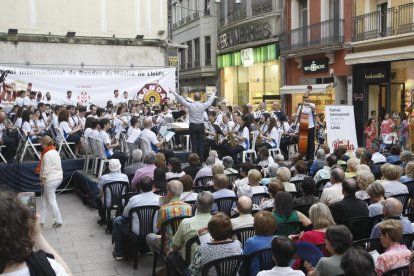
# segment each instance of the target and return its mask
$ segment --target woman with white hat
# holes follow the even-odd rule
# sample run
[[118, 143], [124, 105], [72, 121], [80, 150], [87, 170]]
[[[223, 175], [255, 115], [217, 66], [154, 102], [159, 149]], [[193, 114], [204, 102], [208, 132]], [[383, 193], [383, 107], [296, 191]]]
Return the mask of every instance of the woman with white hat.
[[[119, 159], [110, 159], [108, 167], [110, 172], [108, 174], [102, 175], [99, 181], [98, 186], [100, 193], [101, 199], [104, 195], [103, 186], [108, 183], [117, 181], [122, 182], [129, 182], [128, 178], [126, 174], [121, 173], [121, 164]], [[98, 222], [101, 225], [106, 223], [104, 219], [105, 218], [104, 207], [102, 201], [98, 203], [98, 207], [101, 218]], [[111, 193], [107, 190], [106, 197], [106, 207], [110, 207], [111, 197]]]

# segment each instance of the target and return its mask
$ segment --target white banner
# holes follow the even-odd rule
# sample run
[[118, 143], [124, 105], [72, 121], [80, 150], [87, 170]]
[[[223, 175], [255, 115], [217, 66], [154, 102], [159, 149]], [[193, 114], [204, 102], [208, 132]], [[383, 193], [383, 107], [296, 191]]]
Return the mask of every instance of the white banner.
[[[76, 102], [80, 102], [84, 105], [94, 104], [102, 107], [106, 106], [107, 101], [111, 100], [114, 95], [114, 90], [119, 90], [119, 97], [121, 98], [124, 91], [128, 91], [128, 99], [139, 98], [144, 99], [145, 93], [150, 92], [154, 95], [154, 92], [161, 93], [161, 97], [149, 97], [150, 100], [158, 100], [163, 101], [166, 96], [174, 99], [174, 95], [168, 95], [169, 88], [175, 89], [175, 83], [176, 79], [175, 68], [161, 68], [128, 70], [102, 69], [55, 69], [33, 68], [0, 67], [0, 70], [6, 71], [7, 70], [12, 71], [7, 76], [5, 81], [1, 87], [1, 97], [3, 103], [8, 100], [14, 100], [16, 92], [20, 90], [42, 92], [42, 96], [45, 97], [46, 92], [50, 92], [52, 101], [59, 103], [63, 103], [68, 91], [72, 91], [72, 100]], [[152, 86], [155, 91], [150, 91]], [[145, 91], [144, 95], [141, 91]]]
[[356, 136], [355, 119], [354, 114], [354, 110], [353, 106], [342, 105], [338, 106], [325, 106], [326, 121], [327, 135], [328, 144], [332, 152], [341, 145], [347, 146], [348, 151], [354, 152], [358, 145]]

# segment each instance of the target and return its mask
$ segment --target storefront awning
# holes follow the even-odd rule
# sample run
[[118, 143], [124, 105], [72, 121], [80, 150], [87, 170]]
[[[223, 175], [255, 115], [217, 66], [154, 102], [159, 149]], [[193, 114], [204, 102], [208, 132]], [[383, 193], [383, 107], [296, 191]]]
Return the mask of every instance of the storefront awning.
[[414, 59], [414, 46], [405, 46], [403, 47], [399, 47], [388, 49], [375, 50], [356, 53], [351, 53], [346, 55], [344, 59], [345, 59], [345, 64], [349, 65], [365, 63], [370, 63], [388, 61], [407, 59]]
[[[308, 85], [288, 85], [280, 88], [280, 94], [302, 94], [306, 93]], [[332, 86], [330, 85], [332, 84], [313, 84], [312, 87], [312, 92], [310, 93], [326, 93], [327, 88]]]

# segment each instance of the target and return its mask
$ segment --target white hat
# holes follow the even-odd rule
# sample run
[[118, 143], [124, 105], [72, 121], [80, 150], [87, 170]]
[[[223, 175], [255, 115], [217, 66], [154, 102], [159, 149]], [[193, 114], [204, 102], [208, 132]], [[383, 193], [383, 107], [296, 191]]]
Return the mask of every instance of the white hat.
[[121, 165], [119, 159], [111, 159], [109, 162], [109, 170], [112, 172], [120, 171], [121, 169]]

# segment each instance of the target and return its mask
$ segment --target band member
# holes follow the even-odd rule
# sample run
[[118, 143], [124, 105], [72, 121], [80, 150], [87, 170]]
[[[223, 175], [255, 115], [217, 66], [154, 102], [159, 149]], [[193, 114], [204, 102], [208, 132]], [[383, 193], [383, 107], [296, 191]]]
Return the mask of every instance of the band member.
[[215, 94], [211, 95], [207, 102], [203, 103], [200, 102], [201, 98], [201, 94], [197, 91], [194, 95], [194, 103], [187, 102], [187, 100], [175, 92], [170, 90], [170, 92], [174, 94], [178, 102], [179, 102], [188, 108], [189, 114], [189, 121], [190, 123], [189, 128], [192, 151], [198, 154], [202, 159], [204, 156], [204, 139], [205, 135], [204, 122], [204, 110], [208, 108], [213, 102], [215, 98]]
[[239, 118], [240, 129], [237, 133], [233, 133], [234, 139], [235, 139], [237, 144], [229, 149], [229, 154], [234, 159], [235, 163], [239, 163], [237, 158], [238, 154], [244, 151], [245, 150], [249, 149], [250, 145], [250, 126], [247, 121], [250, 120], [245, 116]]
[[289, 156], [288, 151], [288, 146], [292, 144], [297, 144], [298, 141], [297, 138], [298, 125], [296, 124], [297, 114], [292, 114], [291, 121], [290, 119], [291, 123], [289, 126], [289, 122], [283, 121], [285, 122], [281, 122], [283, 127], [281, 128], [282, 132], [282, 137], [280, 141], [280, 145], [279, 148], [287, 161]]
[[205, 125], [205, 132], [206, 136], [205, 140], [204, 159], [208, 159], [207, 158], [209, 154], [209, 150], [215, 150], [217, 145], [216, 141], [217, 139], [217, 135], [215, 127], [214, 127], [216, 119], [216, 112], [211, 110], [208, 114], [208, 121]]
[[259, 106], [257, 111], [254, 114], [256, 119], [257, 118], [261, 118], [262, 115], [266, 113], [268, 113], [266, 109], [266, 104], [265, 102], [261, 102]]
[[126, 109], [123, 105], [119, 105], [117, 109], [116, 115], [114, 118], [113, 123], [115, 130], [115, 134], [118, 139], [121, 133], [121, 132], [125, 132], [127, 127], [128, 127], [128, 121], [125, 113]]
[[[69, 111], [67, 110], [63, 110], [59, 113], [58, 117], [59, 127], [67, 142], [74, 142], [75, 144], [74, 150], [75, 154], [75, 155], [79, 155], [79, 151], [81, 146], [80, 139], [81, 141], [81, 135], [79, 132], [83, 129], [79, 126], [75, 126], [77, 127], [71, 128], [69, 125]], [[57, 140], [59, 140], [59, 137], [57, 137]]]
[[287, 121], [287, 117], [281, 109], [280, 107], [280, 103], [279, 101], [275, 101], [272, 105], [272, 114], [271, 116], [278, 119], [278, 120], [282, 122], [283, 121]]
[[[311, 103], [308, 96], [304, 96], [303, 99], [303, 106], [299, 104], [298, 111], [298, 118], [297, 123], [299, 123], [300, 111], [303, 113], [308, 114], [308, 136], [307, 151], [306, 158], [308, 161], [313, 160], [314, 156], [315, 148], [315, 114], [316, 108], [315, 104]], [[299, 128], [297, 131], [299, 132]]]
[[79, 118], [77, 114], [76, 114], [77, 112], [75, 106], [71, 105], [69, 105], [65, 108], [69, 111], [69, 124], [71, 128], [74, 128], [78, 126], [79, 124]]
[[280, 145], [278, 145], [280, 137], [280, 133], [278, 128], [277, 126], [276, 119], [272, 117], [271, 116], [268, 120], [268, 127], [265, 133], [259, 134], [262, 139], [263, 143], [259, 145], [259, 148], [263, 147], [263, 146], [269, 149], [272, 148], [276, 148]]

